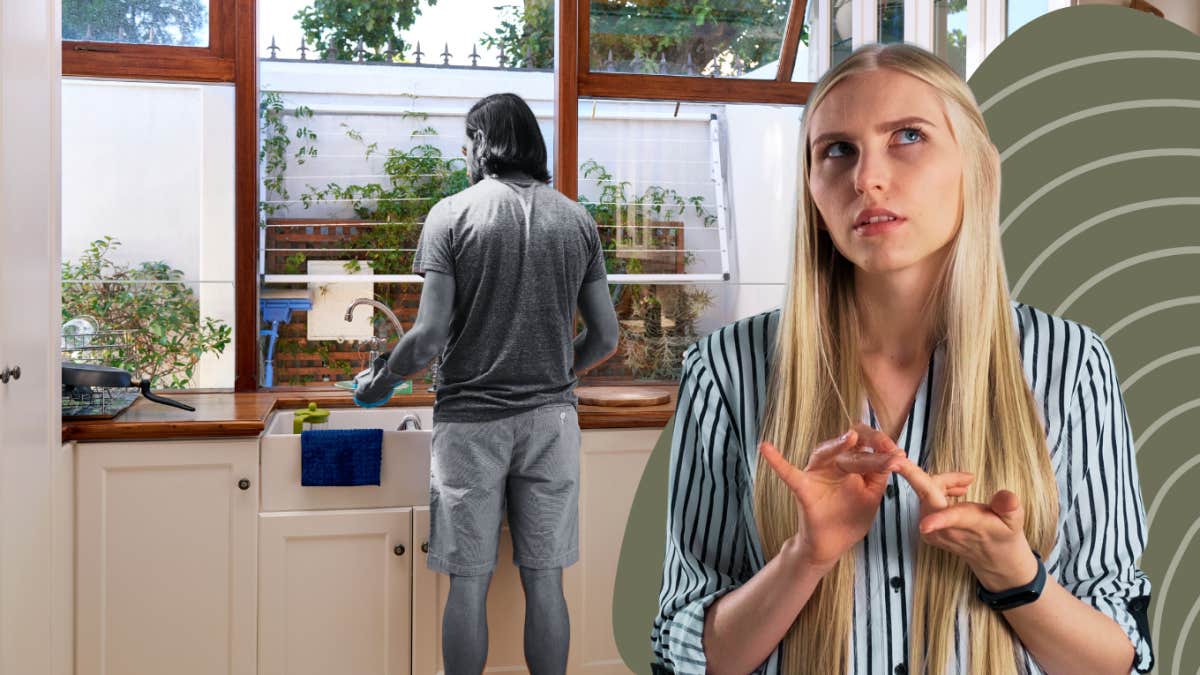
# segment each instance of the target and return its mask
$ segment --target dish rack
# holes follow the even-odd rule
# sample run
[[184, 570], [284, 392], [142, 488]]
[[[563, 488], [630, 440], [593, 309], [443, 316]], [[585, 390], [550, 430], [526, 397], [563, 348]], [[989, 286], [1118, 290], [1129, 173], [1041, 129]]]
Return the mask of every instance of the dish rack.
[[[81, 387], [62, 385], [61, 408], [62, 420], [112, 419], [129, 407], [140, 397], [140, 391], [127, 388], [105, 387]], [[131, 341], [132, 330], [96, 330], [92, 332], [63, 332], [60, 337], [61, 360], [67, 362], [106, 365], [123, 356]]]

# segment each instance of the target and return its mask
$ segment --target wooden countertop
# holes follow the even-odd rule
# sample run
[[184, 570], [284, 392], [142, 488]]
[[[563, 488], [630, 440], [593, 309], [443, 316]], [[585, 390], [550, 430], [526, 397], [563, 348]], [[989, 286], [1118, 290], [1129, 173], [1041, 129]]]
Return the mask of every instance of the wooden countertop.
[[[256, 437], [263, 431], [267, 417], [275, 409], [301, 409], [313, 400], [323, 408], [354, 407], [350, 392], [310, 393], [303, 391], [281, 391], [266, 393], [167, 393], [163, 395], [195, 407], [197, 411], [192, 412], [156, 403], [140, 398], [129, 408], [112, 420], [64, 421], [62, 425], [62, 441], [91, 441], [206, 438], [219, 437]], [[665, 404], [642, 407], [609, 407], [578, 405], [580, 427], [586, 429], [664, 427], [674, 412], [677, 385], [628, 385], [670, 392], [671, 400]], [[390, 407], [432, 407], [435, 395], [428, 392], [394, 396], [385, 406]]]

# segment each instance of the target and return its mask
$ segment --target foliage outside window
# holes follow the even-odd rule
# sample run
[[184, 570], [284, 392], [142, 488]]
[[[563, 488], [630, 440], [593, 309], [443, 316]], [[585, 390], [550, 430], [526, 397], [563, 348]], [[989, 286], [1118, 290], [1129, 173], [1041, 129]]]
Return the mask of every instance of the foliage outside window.
[[205, 0], [62, 0], [62, 39], [69, 40], [203, 47], [208, 45], [209, 31], [209, 2]]
[[[653, 3], [631, 3], [618, 0], [593, 0], [590, 4], [590, 70], [595, 71], [613, 70], [623, 72], [709, 75], [716, 71], [725, 74], [734, 63], [751, 70], [778, 58], [791, 0], [665, 0]], [[548, 68], [553, 66], [554, 34], [554, 0], [526, 0], [523, 6], [503, 5], [500, 25], [483, 39], [486, 45], [502, 50], [515, 67]], [[808, 45], [808, 28], [804, 25], [800, 40]]]
[[127, 343], [119, 349], [91, 355], [108, 365], [128, 370], [138, 377], [169, 388], [184, 388], [190, 383], [200, 357], [207, 352], [222, 354], [231, 340], [232, 328], [219, 319], [201, 316], [197, 294], [183, 282], [183, 272], [162, 261], [145, 261], [132, 266], [112, 261], [112, 255], [121, 243], [109, 235], [91, 243], [76, 262], [64, 262], [62, 268], [62, 322], [78, 316], [94, 316], [103, 331], [125, 331]]
[[350, 61], [360, 57], [366, 61], [390, 61], [402, 56], [409, 46], [400, 33], [411, 27], [420, 13], [420, 4], [435, 5], [437, 0], [314, 0], [310, 6], [303, 8], [293, 17], [299, 21], [307, 43], [317, 45], [322, 54], [336, 53], [336, 60]]

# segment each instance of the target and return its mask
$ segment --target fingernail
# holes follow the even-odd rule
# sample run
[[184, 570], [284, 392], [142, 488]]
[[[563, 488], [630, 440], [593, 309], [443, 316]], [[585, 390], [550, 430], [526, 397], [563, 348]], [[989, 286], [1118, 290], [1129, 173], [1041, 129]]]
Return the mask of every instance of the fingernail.
[[846, 431], [838, 440], [843, 442], [848, 439], [851, 433], [851, 431]]

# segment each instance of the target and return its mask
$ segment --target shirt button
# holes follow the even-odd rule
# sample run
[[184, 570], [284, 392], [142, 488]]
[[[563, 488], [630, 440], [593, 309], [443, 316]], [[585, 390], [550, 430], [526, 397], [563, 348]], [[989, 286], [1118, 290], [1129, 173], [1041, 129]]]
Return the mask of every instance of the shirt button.
[[894, 667], [894, 671], [895, 675], [906, 675], [907, 669], [905, 663], [901, 663]]
[[903, 583], [901, 578], [898, 576], [893, 576], [890, 580], [891, 587], [895, 590], [899, 590], [902, 586]]
[[888, 484], [886, 488], [886, 494], [888, 498], [894, 498], [896, 494], [896, 488], [894, 484]]

